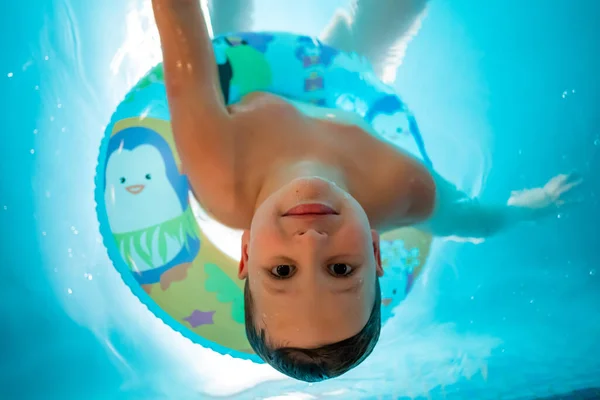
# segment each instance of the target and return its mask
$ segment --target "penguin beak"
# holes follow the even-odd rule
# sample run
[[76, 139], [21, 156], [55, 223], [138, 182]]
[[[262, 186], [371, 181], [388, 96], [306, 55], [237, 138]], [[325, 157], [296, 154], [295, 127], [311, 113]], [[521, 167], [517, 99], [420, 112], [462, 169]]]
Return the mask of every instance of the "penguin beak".
[[132, 186], [127, 186], [125, 189], [130, 193], [136, 195], [140, 193], [144, 190], [145, 186], [146, 185], [130, 185]]
[[384, 298], [383, 300], [382, 298], [382, 303], [384, 306], [388, 306], [392, 302], [392, 298]]

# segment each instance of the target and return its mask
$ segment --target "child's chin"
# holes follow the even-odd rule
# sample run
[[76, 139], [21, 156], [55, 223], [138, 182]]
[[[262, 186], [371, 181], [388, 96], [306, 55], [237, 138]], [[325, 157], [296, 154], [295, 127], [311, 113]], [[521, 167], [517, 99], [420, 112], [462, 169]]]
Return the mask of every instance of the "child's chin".
[[322, 178], [312, 177], [306, 178], [297, 178], [290, 182], [285, 188], [286, 193], [284, 197], [295, 202], [308, 202], [312, 201], [329, 203], [334, 202], [340, 197], [342, 193], [341, 189], [331, 182]]

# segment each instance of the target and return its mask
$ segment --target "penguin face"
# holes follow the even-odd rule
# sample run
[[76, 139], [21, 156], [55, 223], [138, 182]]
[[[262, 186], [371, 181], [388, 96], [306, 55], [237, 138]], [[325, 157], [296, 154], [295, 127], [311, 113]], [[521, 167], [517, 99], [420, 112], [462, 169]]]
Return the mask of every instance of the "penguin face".
[[402, 111], [391, 114], [377, 114], [373, 119], [371, 124], [375, 131], [384, 139], [411, 153], [420, 156], [420, 151], [411, 133], [408, 115]]
[[373, 128], [381, 135], [387, 138], [393, 139], [400, 135], [405, 135], [410, 136], [410, 127], [408, 117], [405, 112], [398, 112], [391, 114], [379, 114], [374, 117], [372, 123]]
[[153, 145], [143, 144], [131, 150], [120, 149], [112, 153], [107, 163], [105, 201], [111, 227], [114, 233], [132, 232], [162, 223], [179, 216], [183, 212], [180, 201], [175, 189], [169, 180], [166, 171], [165, 163], [160, 152]]

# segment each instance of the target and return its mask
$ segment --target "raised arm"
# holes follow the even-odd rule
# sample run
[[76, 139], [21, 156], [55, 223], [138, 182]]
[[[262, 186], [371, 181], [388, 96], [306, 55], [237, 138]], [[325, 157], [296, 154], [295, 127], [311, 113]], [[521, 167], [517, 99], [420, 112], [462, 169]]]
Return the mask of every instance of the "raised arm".
[[232, 119], [228, 113], [220, 88], [218, 72], [212, 45], [199, 0], [151, 0], [162, 46], [165, 79], [174, 139], [186, 173], [197, 196], [202, 197], [202, 189], [205, 185], [200, 183], [208, 177], [215, 181], [220, 180], [226, 182], [223, 175], [230, 172], [224, 166], [233, 166], [234, 155]]

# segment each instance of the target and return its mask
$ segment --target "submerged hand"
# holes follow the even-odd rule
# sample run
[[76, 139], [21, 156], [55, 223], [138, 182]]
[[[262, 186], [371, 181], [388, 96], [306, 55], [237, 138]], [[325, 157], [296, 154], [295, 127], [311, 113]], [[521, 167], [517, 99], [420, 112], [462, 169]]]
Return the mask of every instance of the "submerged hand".
[[575, 191], [572, 191], [584, 181], [578, 174], [560, 174], [549, 180], [543, 187], [518, 191], [513, 191], [508, 201], [509, 206], [521, 207], [550, 212], [558, 208], [576, 202], [569, 199]]

